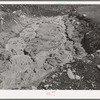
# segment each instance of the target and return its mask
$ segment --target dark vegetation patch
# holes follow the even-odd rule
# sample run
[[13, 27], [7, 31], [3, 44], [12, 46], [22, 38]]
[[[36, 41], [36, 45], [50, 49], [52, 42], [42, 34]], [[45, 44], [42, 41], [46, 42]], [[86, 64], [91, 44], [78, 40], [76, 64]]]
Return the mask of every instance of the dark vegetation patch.
[[[100, 15], [100, 6], [98, 5], [94, 5], [90, 6], [86, 6], [80, 7], [77, 9], [77, 11], [79, 14], [77, 17], [81, 20], [87, 21], [86, 22], [90, 25], [86, 27], [90, 27], [90, 31], [89, 29], [88, 33], [84, 31], [88, 30], [87, 29], [85, 26], [84, 29], [82, 33], [84, 33], [84, 37], [82, 41], [83, 46], [87, 53], [90, 54], [96, 52], [96, 50], [100, 49], [100, 45], [99, 47], [100, 43], [100, 19], [99, 21]], [[85, 17], [80, 16], [84, 14], [88, 15]]]

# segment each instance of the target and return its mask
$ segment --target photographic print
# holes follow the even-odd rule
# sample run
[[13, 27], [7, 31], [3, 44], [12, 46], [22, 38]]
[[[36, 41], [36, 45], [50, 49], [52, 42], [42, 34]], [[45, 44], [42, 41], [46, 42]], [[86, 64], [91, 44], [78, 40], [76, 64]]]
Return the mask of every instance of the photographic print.
[[35, 4], [26, 4], [28, 5], [22, 4], [0, 4], [0, 90], [100, 90], [100, 5], [82, 5], [76, 4], [78, 5], [64, 4], [58, 5], [52, 4], [48, 5], [42, 4], [41, 5]]

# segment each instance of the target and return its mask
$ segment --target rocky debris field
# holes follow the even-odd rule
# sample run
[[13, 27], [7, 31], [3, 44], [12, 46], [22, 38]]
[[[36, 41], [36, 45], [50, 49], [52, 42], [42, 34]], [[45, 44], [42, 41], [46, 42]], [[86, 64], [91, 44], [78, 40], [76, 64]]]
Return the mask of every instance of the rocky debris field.
[[[33, 10], [28, 8], [28, 12], [25, 8], [30, 6], [17, 6], [22, 9], [20, 10], [11, 5], [7, 6], [2, 5], [0, 8], [1, 9], [0, 14], [0, 70], [0, 89], [21, 90], [42, 90], [40, 89], [47, 90], [55, 89], [66, 90], [99, 90], [100, 88], [100, 45], [100, 29], [98, 21], [94, 20], [96, 17], [91, 18], [89, 15], [90, 10], [84, 14], [85, 12], [75, 6], [73, 8], [69, 6], [66, 9], [62, 6], [48, 6], [48, 8], [45, 12], [51, 11], [54, 15], [54, 16], [41, 15], [43, 14], [47, 14], [42, 12], [38, 6], [32, 6], [38, 8], [39, 15], [30, 15], [29, 11]], [[60, 8], [60, 12], [63, 12], [61, 14], [55, 10], [56, 7]], [[46, 6], [41, 6], [41, 9], [46, 9]], [[12, 6], [14, 10], [12, 12]], [[53, 10], [49, 9], [53, 8]], [[26, 10], [28, 14], [25, 12]], [[57, 16], [55, 14], [57, 12]], [[88, 5], [87, 8], [88, 10]]]

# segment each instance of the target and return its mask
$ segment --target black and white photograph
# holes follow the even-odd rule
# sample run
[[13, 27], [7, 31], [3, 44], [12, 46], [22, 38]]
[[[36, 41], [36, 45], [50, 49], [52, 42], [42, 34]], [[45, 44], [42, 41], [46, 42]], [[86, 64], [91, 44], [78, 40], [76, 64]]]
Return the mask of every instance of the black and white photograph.
[[100, 5], [82, 5], [73, 4], [75, 5], [67, 4], [63, 4], [59, 5], [53, 4], [48, 5], [42, 4], [41, 5], [37, 4], [0, 4], [0, 90], [100, 90]]

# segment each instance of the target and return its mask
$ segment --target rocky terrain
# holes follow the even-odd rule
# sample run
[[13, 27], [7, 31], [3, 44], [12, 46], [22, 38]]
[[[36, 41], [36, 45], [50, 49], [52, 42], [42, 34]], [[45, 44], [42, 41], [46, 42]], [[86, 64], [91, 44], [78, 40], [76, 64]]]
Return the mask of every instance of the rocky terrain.
[[[96, 12], [95, 10], [97, 6], [79, 6], [71, 5], [67, 6], [63, 5], [62, 6], [58, 5], [46, 5], [48, 6], [42, 5], [38, 6], [34, 5], [0, 5], [0, 89], [21, 90], [42, 90], [40, 89], [47, 90], [55, 89], [66, 90], [100, 90], [100, 50], [100, 30], [98, 18], [99, 14], [99, 10]], [[93, 15], [95, 11], [95, 16]], [[97, 7], [100, 9], [100, 6]]]

